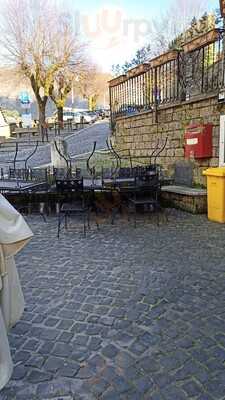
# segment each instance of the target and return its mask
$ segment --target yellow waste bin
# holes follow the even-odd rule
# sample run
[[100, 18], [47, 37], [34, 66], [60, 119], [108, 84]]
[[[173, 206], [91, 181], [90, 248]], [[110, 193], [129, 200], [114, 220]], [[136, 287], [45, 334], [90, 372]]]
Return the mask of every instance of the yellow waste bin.
[[204, 171], [203, 170], [203, 175], [207, 175], [207, 190], [208, 212], [208, 216], [209, 220], [222, 223], [225, 223], [225, 167], [219, 167], [217, 168], [210, 168]]

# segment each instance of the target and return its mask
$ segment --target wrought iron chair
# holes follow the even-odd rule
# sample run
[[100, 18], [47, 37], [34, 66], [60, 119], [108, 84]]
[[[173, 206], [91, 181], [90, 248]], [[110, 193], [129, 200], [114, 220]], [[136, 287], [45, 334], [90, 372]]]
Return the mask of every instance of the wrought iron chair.
[[[134, 188], [131, 190], [129, 200], [129, 205], [133, 206], [134, 210], [134, 223], [135, 229], [137, 224], [137, 207], [147, 208], [151, 211], [158, 211], [161, 209], [159, 201], [159, 197], [161, 188], [157, 166], [152, 166], [146, 167], [145, 171], [140, 171], [135, 177]], [[159, 218], [158, 223], [159, 225]]]
[[15, 168], [9, 167], [8, 177], [9, 179], [20, 180], [26, 180], [26, 182], [29, 178], [29, 170], [25, 168]]
[[26, 204], [20, 207], [18, 211], [22, 212], [26, 210], [29, 213], [35, 209], [38, 214], [40, 214], [44, 221], [47, 222], [46, 217], [46, 211], [49, 212], [49, 200], [48, 196], [50, 189], [50, 172], [48, 168], [40, 168], [34, 169], [30, 168], [24, 169], [17, 169], [9, 168], [9, 178], [13, 180], [20, 182], [20, 180], [35, 184], [35, 186], [31, 188], [24, 192], [24, 196], [26, 196]]
[[63, 200], [62, 203], [57, 205], [58, 221], [58, 230], [57, 235], [59, 239], [62, 221], [64, 220], [65, 224], [65, 229], [69, 228], [68, 227], [68, 217], [75, 215], [79, 215], [83, 216], [83, 233], [86, 238], [86, 233], [87, 227], [90, 228], [90, 207], [85, 196], [83, 182], [83, 178], [74, 178], [69, 179], [56, 179], [56, 190], [66, 201]]

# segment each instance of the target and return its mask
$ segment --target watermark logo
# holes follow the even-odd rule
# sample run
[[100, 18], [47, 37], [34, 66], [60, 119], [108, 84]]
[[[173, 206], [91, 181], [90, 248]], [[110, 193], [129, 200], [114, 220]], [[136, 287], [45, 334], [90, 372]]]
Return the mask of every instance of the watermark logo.
[[142, 41], [144, 37], [150, 34], [151, 30], [151, 23], [149, 20], [140, 18], [128, 18], [122, 9], [111, 7], [105, 7], [100, 9], [94, 14], [86, 15], [88, 14], [82, 14], [78, 9], [75, 13], [74, 23], [75, 25], [76, 33], [83, 36], [87, 40], [95, 44], [96, 47], [101, 48], [112, 48], [117, 46], [126, 40], [132, 41], [132, 42], [137, 44]]

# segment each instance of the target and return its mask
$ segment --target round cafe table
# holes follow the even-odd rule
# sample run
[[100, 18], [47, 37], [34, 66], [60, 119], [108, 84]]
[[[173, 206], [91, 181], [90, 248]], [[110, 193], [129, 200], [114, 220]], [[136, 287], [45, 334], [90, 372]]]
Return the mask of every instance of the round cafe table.
[[13, 370], [13, 368], [7, 336], [7, 332], [16, 324], [23, 314], [24, 308], [24, 299], [15, 262], [14, 257], [26, 244], [33, 235], [32, 232], [22, 217], [1, 194], [0, 196], [0, 390], [4, 387], [10, 378]]

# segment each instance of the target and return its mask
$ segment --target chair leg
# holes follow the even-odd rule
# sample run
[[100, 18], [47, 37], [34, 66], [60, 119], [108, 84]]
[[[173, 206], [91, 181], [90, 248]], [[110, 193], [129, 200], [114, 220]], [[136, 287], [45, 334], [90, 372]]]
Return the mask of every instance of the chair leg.
[[135, 203], [134, 210], [134, 226], [136, 229], [137, 223], [137, 208]]
[[130, 202], [128, 202], [127, 211], [127, 219], [129, 223], [130, 221], [130, 205], [131, 207]]
[[100, 227], [98, 221], [97, 220], [95, 221], [98, 232], [100, 229]]
[[43, 219], [46, 224], [47, 222], [44, 212], [45, 207], [45, 203], [43, 202], [41, 202], [39, 208], [39, 212]]
[[130, 222], [130, 210], [128, 210], [127, 217], [127, 221]]
[[162, 212], [164, 216], [164, 221], [167, 223], [169, 223], [169, 219], [167, 213], [166, 214], [166, 209], [164, 208], [163, 210], [162, 208]]
[[95, 223], [98, 230], [100, 229], [98, 221], [98, 210], [97, 206], [95, 206], [93, 211], [95, 212]]
[[98, 216], [98, 212], [97, 207], [93, 210], [95, 213], [95, 223], [96, 225], [98, 231], [99, 229]]
[[58, 202], [56, 204], [56, 214], [59, 215], [60, 211], [60, 206]]
[[31, 215], [32, 210], [32, 206], [31, 202], [29, 202], [27, 208], [28, 215]]
[[58, 229], [57, 236], [59, 240], [60, 232], [61, 221], [60, 218], [60, 213], [58, 216]]
[[84, 212], [83, 214], [83, 229], [84, 237], [86, 237], [86, 216]]
[[160, 224], [160, 219], [159, 210], [157, 210], [157, 225], [159, 228]]
[[68, 227], [68, 216], [65, 212], [65, 228], [67, 231]]
[[88, 210], [87, 215], [87, 224], [89, 231], [90, 229], [90, 210]]
[[41, 212], [40, 214], [42, 217], [45, 223], [47, 223], [46, 217], [45, 217], [44, 213]]
[[114, 225], [115, 220], [117, 211], [117, 208], [115, 207], [113, 207], [112, 212], [111, 225]]

